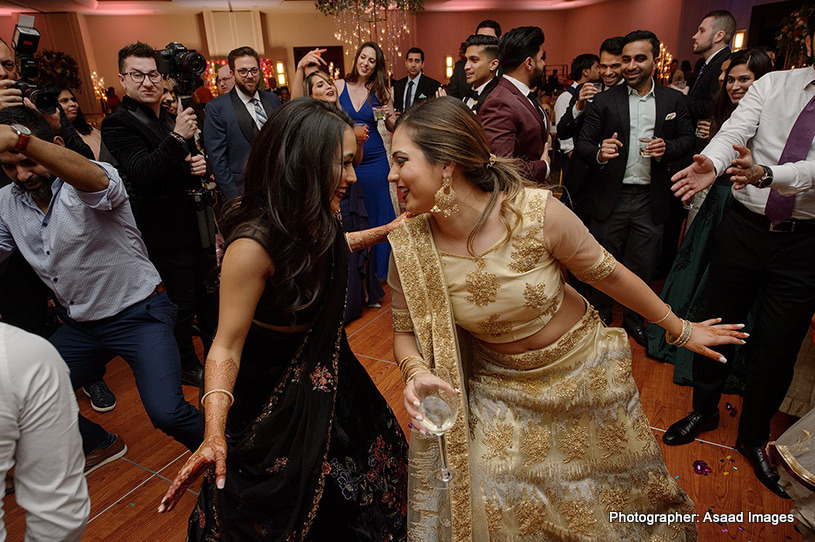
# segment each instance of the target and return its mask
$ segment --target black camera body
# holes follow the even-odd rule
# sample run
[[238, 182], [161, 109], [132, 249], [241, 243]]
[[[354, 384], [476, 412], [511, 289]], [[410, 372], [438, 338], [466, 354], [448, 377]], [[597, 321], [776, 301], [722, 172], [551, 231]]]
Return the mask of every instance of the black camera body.
[[175, 79], [177, 83], [176, 90], [183, 103], [194, 93], [196, 88], [195, 84], [197, 77], [201, 75], [206, 71], [207, 63], [203, 55], [187, 48], [179, 42], [171, 42], [164, 49], [156, 51], [155, 58], [158, 72], [165, 76]]
[[35, 83], [39, 76], [38, 63], [34, 56], [37, 51], [40, 35], [34, 27], [22, 26], [17, 24], [10, 44], [15, 53], [15, 58], [19, 80], [11, 88], [21, 89], [22, 96], [29, 99], [41, 113], [52, 114], [56, 111], [58, 104], [57, 96], [53, 93], [44, 91]]

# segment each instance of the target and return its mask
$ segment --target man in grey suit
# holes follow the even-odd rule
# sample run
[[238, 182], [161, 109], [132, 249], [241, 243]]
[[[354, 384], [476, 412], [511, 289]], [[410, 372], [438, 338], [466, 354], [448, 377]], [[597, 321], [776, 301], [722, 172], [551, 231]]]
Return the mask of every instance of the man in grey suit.
[[243, 194], [243, 174], [246, 160], [253, 140], [273, 111], [281, 105], [279, 98], [270, 92], [257, 90], [262, 76], [259, 66], [259, 55], [252, 47], [244, 46], [231, 51], [227, 57], [229, 66], [235, 78], [235, 87], [228, 93], [209, 102], [205, 108], [204, 142], [223, 203]]

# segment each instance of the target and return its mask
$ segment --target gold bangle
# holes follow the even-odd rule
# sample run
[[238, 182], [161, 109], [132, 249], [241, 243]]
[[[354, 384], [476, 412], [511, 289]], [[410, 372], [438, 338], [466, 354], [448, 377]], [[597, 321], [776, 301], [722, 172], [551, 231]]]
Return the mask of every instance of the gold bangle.
[[666, 342], [670, 345], [674, 346], [678, 348], [685, 346], [689, 341], [692, 335], [693, 329], [692, 324], [690, 321], [682, 319], [683, 327], [681, 334], [678, 338], [673, 337], [670, 332], [666, 331]]
[[666, 303], [665, 304], [668, 309], [667, 313], [661, 319], [654, 321], [650, 323], [657, 324], [658, 324], [666, 320], [670, 315], [672, 311], [672, 309], [670, 305]]
[[430, 374], [430, 372], [427, 368], [423, 367], [417, 367], [405, 379], [404, 382], [406, 386], [419, 374]]
[[234, 397], [232, 393], [227, 390], [223, 389], [213, 389], [206, 393], [201, 397], [200, 404], [205, 407], [204, 403], [205, 399], [210, 395], [214, 393], [222, 393], [227, 395], [230, 400], [230, 408], [234, 402]]
[[416, 360], [424, 364], [424, 359], [419, 356], [411, 355], [412, 356], [407, 356], [403, 358], [398, 362], [398, 366], [401, 372], [402, 371], [403, 371], [407, 362], [410, 360]]

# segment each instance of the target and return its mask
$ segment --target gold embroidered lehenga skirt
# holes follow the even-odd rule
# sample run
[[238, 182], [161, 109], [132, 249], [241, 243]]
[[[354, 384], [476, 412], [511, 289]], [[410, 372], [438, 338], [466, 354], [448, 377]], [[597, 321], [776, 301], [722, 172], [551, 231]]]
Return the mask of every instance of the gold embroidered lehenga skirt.
[[[624, 330], [604, 327], [591, 306], [575, 326], [551, 346], [518, 355], [502, 355], [478, 345], [472, 347], [466, 366], [469, 419], [469, 481], [472, 512], [472, 540], [515, 541], [629, 541], [696, 540], [696, 526], [692, 523], [610, 523], [609, 513], [694, 513], [693, 503], [667, 471], [661, 453], [644, 415], [631, 371], [631, 350]], [[450, 513], [445, 492], [435, 493], [426, 482], [429, 469], [438, 469], [438, 447], [414, 431], [411, 437], [411, 454], [409, 538], [416, 541], [442, 540], [449, 536]]]

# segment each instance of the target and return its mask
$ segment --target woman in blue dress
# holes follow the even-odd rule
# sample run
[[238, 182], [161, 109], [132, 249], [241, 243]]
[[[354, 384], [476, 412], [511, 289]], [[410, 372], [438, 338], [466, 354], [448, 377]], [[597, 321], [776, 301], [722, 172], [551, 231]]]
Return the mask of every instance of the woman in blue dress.
[[[335, 81], [339, 95], [339, 102], [343, 110], [347, 112], [354, 122], [368, 124], [369, 136], [363, 147], [363, 158], [356, 171], [358, 181], [355, 186], [361, 190], [368, 221], [372, 228], [390, 223], [395, 217], [395, 211], [391, 202], [389, 186], [387, 178], [390, 167], [385, 146], [377, 128], [377, 117], [383, 114], [386, 127], [392, 132], [396, 118], [393, 112], [391, 94], [387, 84], [387, 68], [382, 50], [375, 42], [365, 42], [357, 49], [352, 71], [343, 79]], [[390, 250], [388, 244], [379, 244], [371, 248], [371, 264], [376, 277], [383, 278], [387, 276]], [[349, 194], [346, 201], [349, 206], [354, 206], [355, 194]]]

